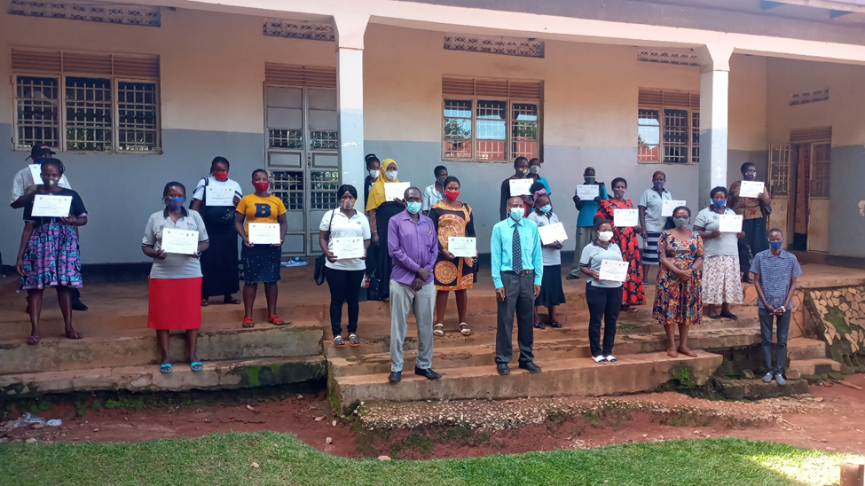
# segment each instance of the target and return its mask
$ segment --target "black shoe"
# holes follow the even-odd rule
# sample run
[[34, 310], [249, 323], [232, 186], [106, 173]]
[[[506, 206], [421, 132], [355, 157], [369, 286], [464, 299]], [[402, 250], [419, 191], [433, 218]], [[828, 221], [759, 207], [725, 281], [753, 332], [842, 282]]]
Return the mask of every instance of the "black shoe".
[[505, 363], [498, 363], [497, 366], [497, 371], [499, 375], [509, 375], [510, 371], [508, 365]]
[[426, 369], [421, 369], [416, 366], [414, 371], [416, 375], [423, 376], [430, 380], [435, 380], [441, 378], [441, 374], [437, 373], [430, 368]]
[[84, 311], [88, 310], [88, 308], [84, 303], [79, 300], [73, 300], [71, 304], [72, 310], [79, 311]]
[[400, 383], [401, 379], [401, 371], [392, 371], [388, 377], [388, 381], [392, 384]]
[[579, 279], [580, 277], [575, 275], [569, 274], [566, 278], [566, 280], [570, 280]]
[[532, 362], [521, 363], [523, 362], [519, 363], [519, 368], [527, 370], [531, 373], [539, 373], [543, 370], [542, 369], [534, 363]]
[[539, 322], [534, 324], [534, 327], [538, 329], [545, 329], [546, 326], [545, 325], [543, 322]]

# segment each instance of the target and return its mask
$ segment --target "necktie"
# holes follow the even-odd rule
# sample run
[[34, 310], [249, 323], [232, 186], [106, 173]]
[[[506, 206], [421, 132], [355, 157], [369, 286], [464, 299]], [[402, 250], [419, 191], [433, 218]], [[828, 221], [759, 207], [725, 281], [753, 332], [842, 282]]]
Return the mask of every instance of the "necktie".
[[522, 271], [521, 246], [520, 240], [520, 236], [518, 231], [519, 223], [514, 226], [513, 242], [512, 247], [512, 264], [514, 272], [519, 273]]

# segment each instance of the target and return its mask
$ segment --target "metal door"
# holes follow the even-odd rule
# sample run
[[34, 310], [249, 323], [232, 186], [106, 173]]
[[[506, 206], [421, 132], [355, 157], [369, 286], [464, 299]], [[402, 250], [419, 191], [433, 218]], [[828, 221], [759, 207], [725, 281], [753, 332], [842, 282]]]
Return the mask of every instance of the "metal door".
[[811, 147], [810, 189], [808, 203], [808, 251], [824, 253], [828, 252], [829, 229], [830, 169], [830, 163], [831, 143], [813, 143]]
[[[790, 144], [771, 144], [769, 154], [769, 176], [768, 180], [769, 192], [772, 202], [772, 211], [769, 217], [768, 224], [769, 228], [781, 228], [787, 236], [791, 234], [788, 227], [789, 221], [790, 195], [789, 191], [790, 183], [790, 168], [791, 148]], [[784, 247], [789, 238], [785, 237]]]
[[273, 193], [282, 199], [288, 211], [287, 216], [288, 229], [283, 254], [293, 256], [302, 256], [320, 254], [320, 248], [318, 244], [319, 224], [324, 213], [336, 206], [336, 190], [339, 184], [339, 170], [336, 91], [332, 89], [316, 88], [298, 88], [267, 86], [265, 90], [265, 115], [267, 154], [266, 167], [270, 173]]

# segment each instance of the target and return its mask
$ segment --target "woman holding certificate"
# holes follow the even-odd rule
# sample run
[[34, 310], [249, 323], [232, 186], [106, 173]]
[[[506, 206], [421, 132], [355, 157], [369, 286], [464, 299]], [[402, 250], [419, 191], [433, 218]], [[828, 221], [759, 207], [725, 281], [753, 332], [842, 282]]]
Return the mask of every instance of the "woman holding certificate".
[[148, 220], [142, 240], [142, 252], [153, 260], [149, 283], [148, 328], [156, 330], [159, 349], [161, 354], [160, 371], [167, 374], [172, 371], [168, 351], [170, 330], [185, 330], [187, 335], [188, 357], [192, 371], [200, 371], [204, 367], [197, 357], [197, 344], [198, 330], [201, 326], [201, 284], [202, 276], [199, 258], [201, 252], [208, 248], [208, 234], [200, 214], [193, 210], [187, 211], [183, 206], [186, 196], [184, 185], [178, 182], [168, 182], [163, 191], [164, 209], [152, 214]]
[[366, 253], [370, 243], [371, 233], [367, 217], [354, 208], [357, 197], [356, 188], [350, 185], [343, 185], [337, 190], [338, 208], [325, 213], [321, 221], [319, 239], [321, 249], [327, 259], [325, 275], [331, 295], [330, 316], [335, 347], [343, 347], [345, 343], [341, 335], [342, 328], [341, 323], [343, 303], [348, 302], [348, 325], [349, 341], [352, 346], [358, 346], [360, 342], [356, 334], [358, 324], [360, 287], [365, 271], [365, 263]]
[[[405, 210], [405, 204], [400, 200], [387, 200], [385, 188], [385, 183], [399, 182], [397, 163], [392, 159], [386, 159], [381, 163], [382, 168], [376, 181], [370, 190], [366, 206], [371, 232], [372, 249], [376, 254], [375, 266], [367, 277], [379, 279], [384, 287], [390, 280], [393, 265], [393, 261], [388, 251], [388, 226], [391, 218]], [[384, 290], [380, 296], [380, 300], [387, 300], [388, 292]]]
[[230, 165], [228, 160], [223, 157], [215, 157], [211, 163], [210, 176], [201, 179], [194, 191], [190, 209], [200, 213], [206, 225], [210, 240], [209, 250], [201, 255], [202, 278], [201, 306], [207, 306], [209, 296], [222, 296], [225, 304], [240, 304], [238, 300], [231, 295], [239, 291], [238, 255], [237, 250], [237, 233], [234, 226], [235, 208], [242, 196], [241, 188], [238, 183], [228, 178]]
[[[596, 363], [616, 363], [617, 359], [612, 354], [616, 332], [617, 321], [621, 308], [622, 282], [628, 275], [623, 275], [615, 279], [609, 278], [615, 276], [602, 275], [605, 261], [614, 263], [623, 262], [623, 253], [613, 240], [614, 236], [613, 226], [610, 221], [597, 217], [594, 226], [599, 238], [583, 248], [580, 259], [580, 269], [588, 278], [586, 286], [586, 299], [590, 314], [590, 319], [588, 332], [592, 357]], [[601, 345], [601, 323], [603, 319], [604, 325], [603, 345]]]
[[[736, 216], [735, 212], [726, 205], [728, 195], [726, 188], [718, 186], [710, 191], [711, 205], [699, 212], [694, 222], [694, 230], [703, 239], [704, 253], [704, 267], [702, 283], [702, 299], [708, 317], [716, 319], [721, 318], [738, 319], [729, 309], [730, 303], [741, 304], [743, 300], [738, 251], [738, 239], [744, 236], [740, 228], [734, 228], [729, 232], [730, 228], [721, 228], [722, 216], [727, 220]], [[721, 312], [717, 312], [717, 305], [721, 305]]]
[[24, 227], [16, 263], [16, 269], [20, 276], [20, 288], [27, 291], [28, 304], [30, 311], [31, 333], [27, 341], [27, 345], [37, 345], [40, 340], [39, 323], [45, 287], [55, 287], [65, 326], [65, 336], [70, 339], [80, 340], [83, 336], [72, 327], [72, 289], [82, 287], [79, 242], [75, 227], [86, 225], [87, 213], [79, 194], [73, 190], [62, 188], [58, 184], [65, 170], [61, 160], [50, 158], [43, 161], [41, 167], [41, 184], [32, 192], [24, 196]]
[[444, 326], [443, 322], [450, 290], [455, 292], [459, 321], [459, 332], [466, 337], [472, 334], [467, 321], [467, 290], [473, 287], [475, 276], [476, 248], [474, 255], [469, 256], [462, 254], [458, 256], [449, 250], [449, 238], [476, 238], [471, 206], [458, 201], [460, 190], [460, 182], [455, 176], [450, 176], [443, 181], [444, 200], [434, 205], [429, 213], [437, 232], [439, 250], [433, 272], [437, 291], [435, 308], [436, 312], [435, 336], [444, 336]]
[[633, 225], [623, 226], [616, 226], [616, 210], [625, 209], [634, 210], [633, 201], [624, 198], [627, 188], [627, 181], [621, 177], [613, 179], [611, 186], [614, 195], [607, 199], [602, 199], [599, 204], [599, 208], [596, 216], [613, 222], [613, 231], [614, 235], [612, 241], [620, 248], [624, 260], [629, 262], [629, 274], [623, 286], [622, 310], [630, 311], [635, 310], [630, 306], [645, 305], [645, 285], [643, 281], [641, 262], [641, 253], [637, 235], [642, 231], [637, 221]]
[[[555, 318], [555, 309], [558, 305], [566, 303], [562, 285], [561, 268], [561, 250], [564, 244], [560, 241], [555, 241], [544, 243], [542, 235], [542, 248], [544, 272], [543, 274], [540, 293], [535, 302], [534, 327], [544, 330], [547, 325], [554, 328], [561, 328], [562, 326]], [[530, 190], [533, 194], [534, 206], [533, 212], [527, 218], [536, 223], [539, 228], [553, 225], [560, 224], [558, 217], [552, 211], [551, 200], [543, 183], [539, 181], [534, 184]], [[546, 323], [540, 321], [538, 310], [539, 306], [547, 306], [548, 314]]]
[[264, 282], [267, 307], [268, 322], [278, 326], [284, 325], [285, 321], [276, 314], [278, 291], [277, 283], [280, 279], [280, 265], [281, 249], [287, 229], [286, 209], [281, 199], [269, 193], [269, 173], [261, 168], [252, 172], [252, 183], [256, 192], [243, 197], [237, 206], [235, 216], [235, 227], [237, 232], [243, 239], [241, 258], [243, 263], [244, 277], [243, 299], [245, 312], [241, 327], [254, 328], [253, 309], [259, 283]]

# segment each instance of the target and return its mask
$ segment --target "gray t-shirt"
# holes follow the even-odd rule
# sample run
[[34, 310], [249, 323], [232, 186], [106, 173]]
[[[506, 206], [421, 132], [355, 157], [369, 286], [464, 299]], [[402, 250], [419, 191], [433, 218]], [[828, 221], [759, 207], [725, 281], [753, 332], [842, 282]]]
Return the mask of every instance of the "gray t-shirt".
[[[603, 260], [623, 261], [621, 250], [615, 243], [610, 243], [606, 249], [595, 241], [594, 241], [582, 249], [580, 261], [580, 266], [584, 266], [589, 268], [594, 271], [599, 272]], [[590, 285], [607, 288], [613, 288], [622, 286], [622, 282], [603, 280], [599, 280], [589, 277], [588, 282]]]
[[672, 196], [670, 192], [665, 189], [662, 194], [652, 188], [644, 191], [638, 203], [638, 207], [645, 208], [645, 223], [647, 232], [658, 233], [662, 232], [666, 223], [667, 218], [662, 216], [663, 200], [673, 200]]
[[[704, 251], [704, 258], [723, 255], [730, 256], [738, 256], [738, 238], [736, 233], [724, 232], [719, 238], [703, 239]], [[719, 229], [720, 223], [720, 213], [712, 210], [708, 207], [703, 209], [698, 213], [693, 225], [695, 229], [700, 228], [707, 232], [711, 232]], [[723, 214], [732, 215], [736, 215], [735, 211], [725, 206]]]
[[[542, 247], [543, 263], [544, 266], [550, 266], [561, 265], [561, 250], [552, 248]], [[550, 213], [550, 217], [539, 215], [534, 209], [527, 218], [536, 223], [539, 227], [559, 223], [559, 220], [554, 213]]]
[[[159, 211], [151, 215], [147, 222], [142, 240], [142, 246], [151, 246], [158, 251], [161, 247], [163, 228], [170, 228], [199, 231], [199, 242], [208, 241], [208, 234], [203, 221], [199, 213], [193, 210], [188, 210], [188, 216], [182, 216], [174, 223], [170, 217], [165, 217], [163, 211]], [[200, 260], [187, 255], [173, 254], [168, 254], [164, 261], [154, 257], [150, 277], [157, 279], [178, 279], [202, 277]]]

